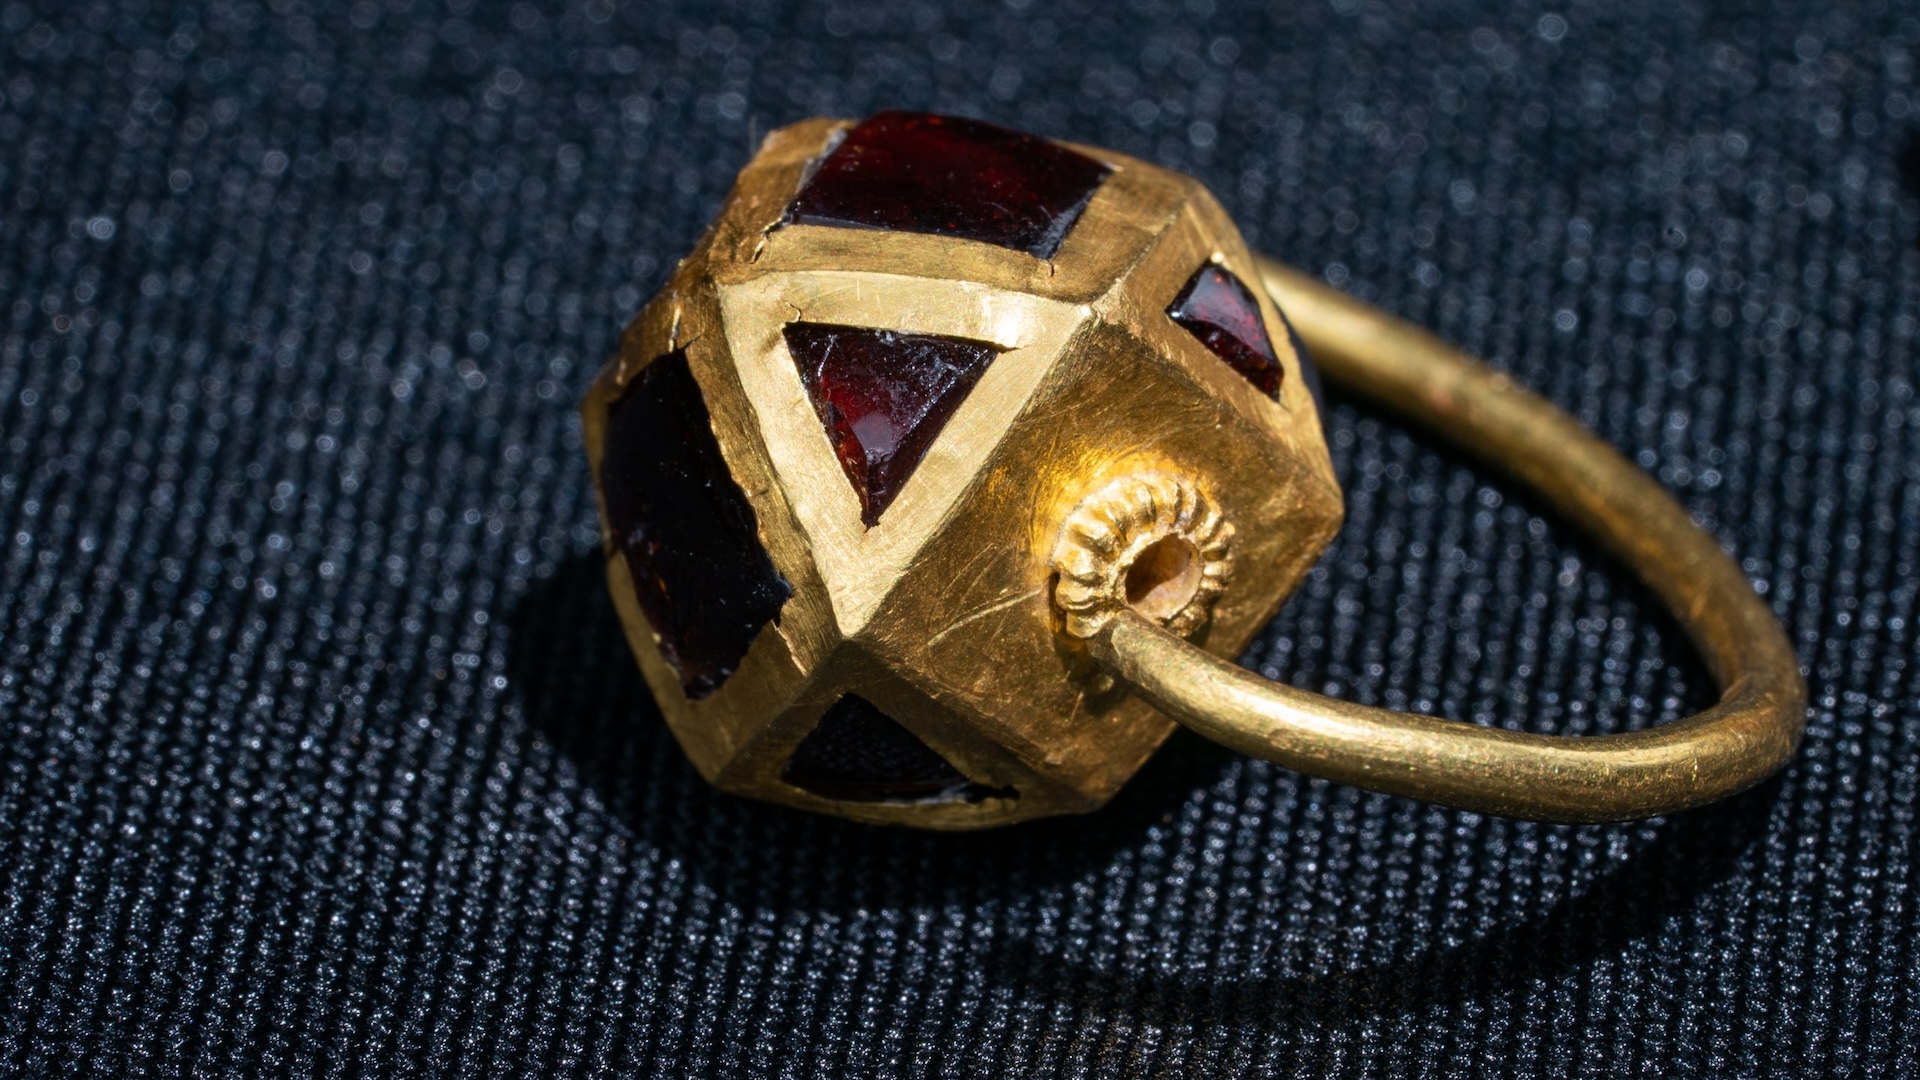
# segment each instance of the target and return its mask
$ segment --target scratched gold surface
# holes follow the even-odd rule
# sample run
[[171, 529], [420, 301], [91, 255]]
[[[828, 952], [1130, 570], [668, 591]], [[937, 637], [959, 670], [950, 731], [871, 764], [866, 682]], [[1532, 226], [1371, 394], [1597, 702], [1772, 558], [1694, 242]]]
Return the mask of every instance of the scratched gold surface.
[[[634, 602], [621, 555], [608, 544], [610, 592], [649, 686], [683, 749], [707, 778], [735, 793], [858, 819], [936, 828], [974, 828], [1102, 806], [1167, 736], [1172, 723], [1138, 697], [1107, 688], [1085, 644], [1058, 634], [1047, 561], [1061, 523], [1086, 493], [1133, 469], [1174, 470], [1202, 485], [1236, 530], [1234, 581], [1193, 641], [1209, 654], [1231, 659], [1271, 616], [1337, 530], [1342, 508], [1317, 417], [1271, 301], [1260, 297], [1270, 334], [1287, 370], [1279, 402], [1264, 397], [1164, 314], [1199, 264], [1216, 259], [1252, 286], [1260, 279], [1253, 257], [1217, 203], [1196, 181], [1117, 154], [1077, 147], [1115, 167], [1052, 260], [952, 237], [776, 224], [808, 166], [846, 121], [808, 120], [773, 133], [743, 172], [716, 221], [630, 328], [581, 406], [596, 485], [606, 408], [650, 360], [683, 347], [710, 407], [723, 455], [757, 511], [764, 544], [795, 593], [722, 688], [701, 701], [687, 701]], [[877, 527], [863, 528], [858, 503], [784, 347], [783, 326], [799, 319], [987, 340], [1005, 349], [960, 406]], [[833, 802], [784, 785], [779, 770], [825, 709], [846, 691], [866, 696], [982, 785], [1015, 788], [1019, 798], [920, 804]]]

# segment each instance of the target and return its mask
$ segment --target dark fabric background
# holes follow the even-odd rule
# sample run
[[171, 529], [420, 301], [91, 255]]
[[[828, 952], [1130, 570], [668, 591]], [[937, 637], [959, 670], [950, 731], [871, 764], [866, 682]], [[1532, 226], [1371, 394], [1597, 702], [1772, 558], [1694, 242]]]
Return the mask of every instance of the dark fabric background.
[[[15, 1075], [1313, 1076], [1347, 1074], [1912, 1075], [1920, 1068], [1920, 923], [1915, 886], [1920, 578], [1919, 10], [1901, 0], [1796, 5], [1383, 3], [824, 4], [149, 3], [0, 3], [0, 1071]], [[1735, 551], [1798, 642], [1812, 696], [1806, 745], [1783, 779], [1719, 807], [1631, 827], [1551, 828], [1457, 813], [1305, 779], [1180, 736], [1101, 814], [964, 837], [863, 828], [716, 795], [687, 766], [646, 699], [604, 595], [575, 401], [623, 326], [698, 234], [761, 133], [796, 118], [897, 105], [963, 112], [1139, 154], [1204, 177], [1260, 245], [1491, 357], [1639, 458]], [[1245, 661], [1274, 676], [1362, 700], [1547, 731], [1602, 732], [1679, 716], [1711, 692], [1677, 635], [1629, 581], [1502, 480], [1361, 403], [1335, 394], [1329, 427], [1351, 514], [1340, 543]]]

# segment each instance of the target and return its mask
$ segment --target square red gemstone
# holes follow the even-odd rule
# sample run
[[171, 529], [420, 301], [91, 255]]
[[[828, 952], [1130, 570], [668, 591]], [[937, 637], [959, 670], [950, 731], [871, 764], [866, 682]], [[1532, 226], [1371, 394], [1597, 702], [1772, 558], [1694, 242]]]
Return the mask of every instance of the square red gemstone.
[[926, 233], [979, 241], [1051, 258], [1109, 171], [1109, 166], [1042, 138], [976, 120], [905, 111], [879, 112], [845, 133], [841, 141], [824, 156], [787, 211], [784, 222]]
[[683, 351], [650, 362], [608, 412], [601, 467], [603, 497], [610, 533], [623, 553], [638, 603], [689, 698], [699, 699], [716, 690], [732, 674], [763, 626], [776, 618], [792, 591], [760, 542], [757, 517], [743, 490], [731, 475], [710, 424], [709, 411]]

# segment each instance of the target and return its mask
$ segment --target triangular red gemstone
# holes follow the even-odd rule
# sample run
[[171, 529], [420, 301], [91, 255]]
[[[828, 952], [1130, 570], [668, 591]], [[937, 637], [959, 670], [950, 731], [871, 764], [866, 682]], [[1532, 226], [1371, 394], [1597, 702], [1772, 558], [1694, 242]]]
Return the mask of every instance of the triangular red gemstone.
[[1196, 272], [1168, 310], [1168, 315], [1266, 395], [1277, 399], [1283, 370], [1267, 334], [1257, 302], [1246, 286], [1222, 267], [1209, 263]]
[[900, 491], [941, 430], [1000, 350], [996, 346], [964, 339], [814, 323], [790, 323], [784, 337], [811, 400], [834, 445], [839, 460], [861, 500], [865, 525], [873, 527]]
[[795, 750], [783, 771], [783, 781], [824, 798], [847, 801], [908, 803], [958, 801], [978, 802], [988, 798], [1016, 798], [1016, 792], [1009, 788], [991, 788], [972, 781], [916, 735], [864, 699], [850, 693], [839, 699]]

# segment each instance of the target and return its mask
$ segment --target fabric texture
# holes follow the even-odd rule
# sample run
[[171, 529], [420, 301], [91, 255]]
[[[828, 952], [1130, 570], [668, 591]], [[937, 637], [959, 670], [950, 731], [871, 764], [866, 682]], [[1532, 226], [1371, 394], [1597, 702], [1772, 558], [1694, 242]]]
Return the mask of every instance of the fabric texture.
[[[1920, 146], [1919, 11], [1902, 0], [1806, 3], [1126, 0], [990, 6], [874, 3], [69, 2], [0, 3], [0, 1066], [10, 1076], [738, 1076], [1913, 1075], [1920, 1070], [1920, 927], [1914, 881], [1920, 754]], [[1256, 244], [1475, 350], [1572, 411], [1658, 476], [1738, 557], [1796, 641], [1812, 690], [1805, 746], [1781, 779], [1722, 805], [1641, 825], [1568, 828], [1516, 823], [1328, 785], [1178, 735], [1106, 811], [963, 837], [861, 827], [717, 795], [689, 767], [648, 702], [605, 595], [575, 401], [627, 322], [696, 237], [764, 132], [810, 114], [854, 115], [926, 107], [1122, 150], [1202, 177]], [[1274, 677], [1357, 700], [1542, 731], [1597, 733], [1677, 718], [1712, 695], [1674, 627], [1592, 546], [1493, 472], [1334, 389], [1329, 434], [1350, 517], [1337, 544], [1244, 662]]]

